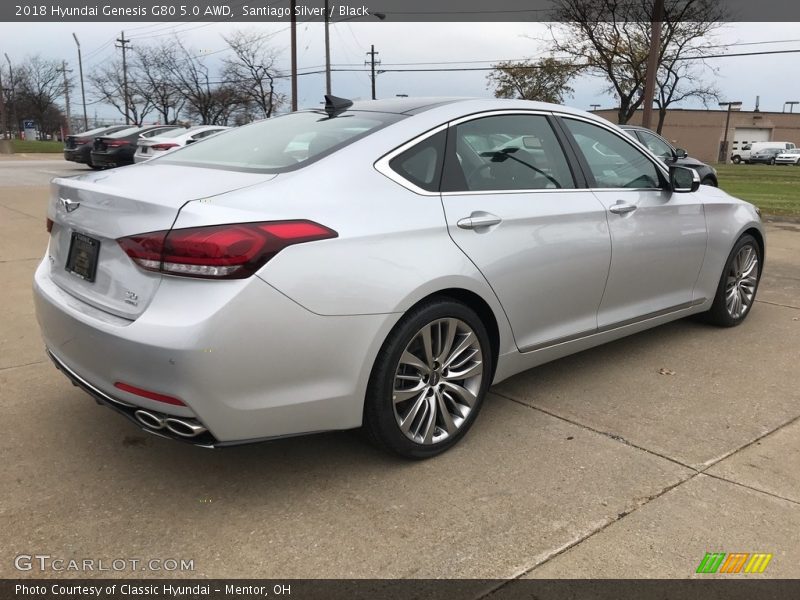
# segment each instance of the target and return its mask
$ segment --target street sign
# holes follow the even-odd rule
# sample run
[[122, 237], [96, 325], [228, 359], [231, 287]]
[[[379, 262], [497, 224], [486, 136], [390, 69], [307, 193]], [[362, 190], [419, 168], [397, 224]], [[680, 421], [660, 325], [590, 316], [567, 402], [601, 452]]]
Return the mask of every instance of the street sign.
[[33, 120], [25, 120], [23, 121], [24, 129], [35, 129], [35, 121]]

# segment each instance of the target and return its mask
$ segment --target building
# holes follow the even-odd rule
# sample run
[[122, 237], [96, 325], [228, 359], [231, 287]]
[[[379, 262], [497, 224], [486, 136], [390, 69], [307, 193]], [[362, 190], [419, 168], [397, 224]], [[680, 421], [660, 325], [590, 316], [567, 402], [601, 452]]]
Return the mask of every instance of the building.
[[[686, 149], [690, 155], [707, 163], [716, 163], [725, 136], [726, 110], [668, 109], [662, 133], [674, 146]], [[790, 141], [800, 147], [800, 113], [790, 113], [755, 111], [741, 111], [733, 110], [730, 114], [728, 137], [729, 151], [726, 158], [730, 159], [731, 153], [747, 143], [766, 141]], [[615, 123], [617, 122], [617, 109], [596, 110], [594, 113]], [[640, 125], [643, 111], [639, 110], [630, 121], [630, 125]], [[655, 129], [659, 113], [654, 109], [652, 129]]]

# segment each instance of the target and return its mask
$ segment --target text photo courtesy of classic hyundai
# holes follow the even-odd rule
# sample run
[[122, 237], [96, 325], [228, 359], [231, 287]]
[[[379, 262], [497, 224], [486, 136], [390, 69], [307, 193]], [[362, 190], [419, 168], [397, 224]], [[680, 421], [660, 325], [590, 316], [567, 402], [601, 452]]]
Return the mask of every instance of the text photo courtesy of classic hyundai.
[[757, 208], [701, 181], [695, 169], [664, 163], [637, 140], [601, 118], [562, 106], [518, 100], [410, 98], [357, 102], [327, 96], [324, 108], [297, 112], [229, 130], [137, 165], [53, 180], [48, 215], [49, 245], [34, 280], [35, 309], [50, 358], [71, 381], [148, 432], [212, 448], [306, 433], [362, 427], [376, 445], [409, 458], [431, 457], [458, 443], [476, 419], [489, 386], [526, 369], [667, 322], [700, 313], [713, 325], [739, 325], [752, 309], [765, 257], [765, 235]]

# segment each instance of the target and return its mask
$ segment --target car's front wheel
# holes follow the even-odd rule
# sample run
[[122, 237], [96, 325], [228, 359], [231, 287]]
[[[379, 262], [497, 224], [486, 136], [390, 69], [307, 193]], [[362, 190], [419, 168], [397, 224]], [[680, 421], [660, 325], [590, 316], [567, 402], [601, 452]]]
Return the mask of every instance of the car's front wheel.
[[426, 302], [412, 309], [394, 328], [381, 348], [372, 372], [365, 401], [364, 428], [373, 441], [388, 450], [405, 457], [419, 459], [432, 457], [450, 448], [464, 436], [477, 416], [490, 383], [493, 371], [491, 346], [486, 328], [476, 313], [466, 305], [446, 297]]
[[739, 164], [741, 161], [741, 157], [737, 155], [732, 157], [732, 162], [735, 164]]
[[727, 327], [739, 325], [749, 313], [755, 300], [761, 274], [762, 262], [760, 247], [752, 235], [745, 234], [735, 244], [729, 256], [719, 282], [713, 305], [707, 314], [707, 320], [716, 325]]

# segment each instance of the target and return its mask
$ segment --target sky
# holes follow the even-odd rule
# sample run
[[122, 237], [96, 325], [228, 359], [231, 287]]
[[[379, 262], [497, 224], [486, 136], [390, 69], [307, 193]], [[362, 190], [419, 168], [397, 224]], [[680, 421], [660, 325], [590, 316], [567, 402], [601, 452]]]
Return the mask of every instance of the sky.
[[[451, 61], [474, 67], [490, 66], [491, 62], [469, 62], [532, 58], [544, 55], [547, 46], [541, 41], [548, 33], [542, 23], [397, 23], [377, 21], [373, 23], [333, 23], [330, 29], [332, 64], [361, 69], [372, 43], [384, 66], [420, 62], [442, 63]], [[0, 22], [0, 52], [8, 53], [13, 62], [37, 53], [47, 58], [66, 60], [77, 76], [77, 54], [72, 32], [78, 36], [83, 50], [84, 72], [121, 55], [113, 41], [123, 29], [133, 45], [159, 42], [178, 35], [187, 46], [208, 55], [206, 59], [212, 68], [226, 56], [223, 36], [237, 29], [271, 33], [270, 42], [279, 54], [279, 65], [288, 72], [290, 60], [288, 24], [282, 23], [45, 23], [14, 25]], [[743, 101], [743, 110], [752, 110], [759, 95], [761, 111], [780, 111], [787, 100], [800, 100], [800, 77], [796, 77], [800, 56], [792, 54], [713, 59], [708, 62], [717, 72], [705, 71], [725, 99]], [[381, 73], [376, 81], [378, 98], [404, 94], [415, 96], [457, 96], [492, 97], [492, 91], [487, 88], [486, 71], [447, 72]], [[731, 47], [727, 52], [750, 52], [764, 50], [800, 49], [800, 23], [727, 23], [716, 33], [716, 42], [723, 44], [745, 44]], [[298, 28], [298, 63], [301, 70], [324, 67], [324, 32], [321, 23], [299, 23]], [[575, 94], [564, 103], [587, 111], [593, 103], [609, 109], [615, 106], [614, 98], [602, 92], [605, 86], [602, 79], [585, 76], [572, 81]], [[370, 80], [367, 73], [333, 72], [333, 94], [354, 99], [370, 98]], [[318, 106], [324, 93], [324, 74], [299, 77], [299, 106], [304, 107]], [[88, 109], [89, 117], [119, 118], [113, 108], [94, 102]], [[690, 101], [680, 105], [685, 108], [702, 108], [702, 104]], [[79, 102], [77, 86], [72, 93], [73, 106]], [[288, 94], [290, 84], [284, 79], [280, 89]], [[96, 97], [87, 86], [87, 103]]]

